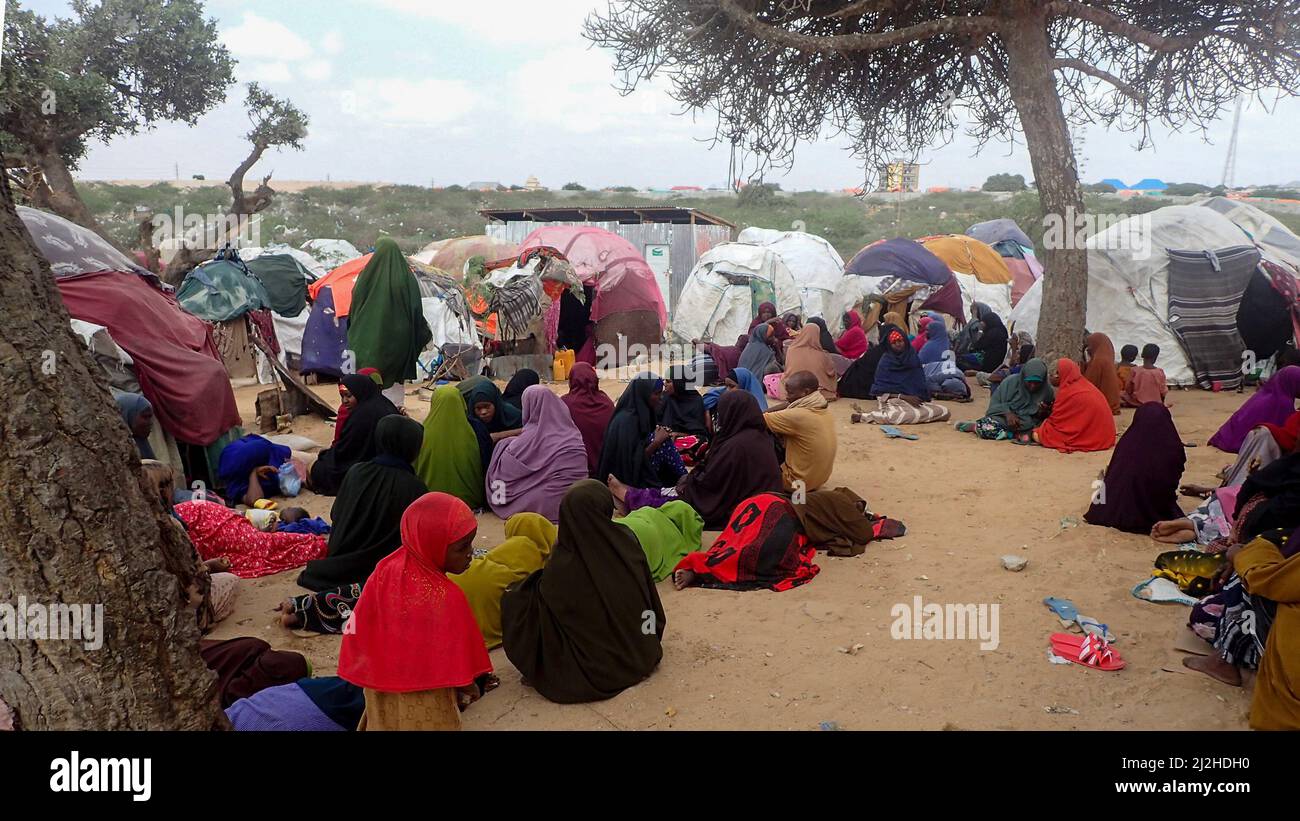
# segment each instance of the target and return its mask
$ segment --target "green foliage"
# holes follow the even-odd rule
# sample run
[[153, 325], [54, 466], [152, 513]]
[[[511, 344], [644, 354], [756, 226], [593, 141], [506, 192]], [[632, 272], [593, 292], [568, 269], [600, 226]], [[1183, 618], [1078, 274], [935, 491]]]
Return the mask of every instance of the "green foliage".
[[1023, 175], [1002, 173], [989, 176], [982, 187], [982, 191], [997, 192], [1022, 192], [1028, 188]]
[[579, 183], [575, 182], [568, 182], [562, 188], [562, 190], [569, 191], [585, 191], [588, 189]]
[[1110, 183], [1098, 182], [1100, 183], [1086, 184], [1082, 186], [1082, 190], [1086, 193], [1116, 193], [1117, 189]]
[[1256, 197], [1282, 199], [1300, 199], [1300, 191], [1293, 189], [1270, 186], [1267, 186], [1254, 189], [1252, 196]]
[[302, 150], [302, 141], [307, 135], [309, 120], [308, 116], [286, 99], [278, 98], [255, 83], [248, 84], [245, 107], [253, 126], [245, 136], [256, 148], [283, 147]]
[[779, 200], [778, 193], [780, 189], [779, 185], [770, 183], [750, 183], [740, 190], [737, 199], [738, 205], [743, 208], [762, 206], [770, 206]]
[[1210, 186], [1196, 183], [1174, 183], [1168, 185], [1164, 192], [1165, 195], [1172, 196], [1194, 196], [1211, 192]]

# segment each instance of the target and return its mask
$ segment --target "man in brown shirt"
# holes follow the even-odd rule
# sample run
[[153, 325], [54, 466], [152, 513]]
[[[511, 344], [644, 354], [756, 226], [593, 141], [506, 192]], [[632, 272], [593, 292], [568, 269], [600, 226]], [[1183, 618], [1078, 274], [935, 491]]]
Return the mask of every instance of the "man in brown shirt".
[[819, 383], [815, 375], [807, 371], [798, 371], [786, 377], [785, 386], [788, 404], [784, 409], [769, 411], [763, 416], [770, 431], [783, 437], [786, 451], [782, 470], [783, 482], [788, 492], [810, 492], [823, 486], [831, 476], [837, 449], [837, 437], [834, 418], [828, 409], [828, 402], [818, 389]]

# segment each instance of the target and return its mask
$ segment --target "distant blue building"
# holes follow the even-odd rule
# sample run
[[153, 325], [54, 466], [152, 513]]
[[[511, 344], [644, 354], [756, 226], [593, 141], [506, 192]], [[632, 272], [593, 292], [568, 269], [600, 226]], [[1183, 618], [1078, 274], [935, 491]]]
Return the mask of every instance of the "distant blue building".
[[1121, 180], [1110, 178], [1101, 181], [1102, 183], [1114, 187], [1117, 191], [1126, 189], [1128, 186]]
[[1138, 183], [1132, 186], [1132, 190], [1145, 191], [1164, 191], [1169, 186], [1161, 180], [1153, 178], [1145, 178]]

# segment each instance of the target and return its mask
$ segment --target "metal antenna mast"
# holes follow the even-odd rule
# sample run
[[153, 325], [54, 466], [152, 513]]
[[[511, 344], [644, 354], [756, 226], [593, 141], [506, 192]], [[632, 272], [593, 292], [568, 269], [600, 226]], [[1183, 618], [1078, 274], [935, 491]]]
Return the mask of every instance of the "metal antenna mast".
[[1235, 167], [1236, 163], [1240, 122], [1244, 99], [1244, 96], [1238, 96], [1236, 103], [1231, 136], [1221, 184], [1226, 189], [1230, 189], [1234, 185]]

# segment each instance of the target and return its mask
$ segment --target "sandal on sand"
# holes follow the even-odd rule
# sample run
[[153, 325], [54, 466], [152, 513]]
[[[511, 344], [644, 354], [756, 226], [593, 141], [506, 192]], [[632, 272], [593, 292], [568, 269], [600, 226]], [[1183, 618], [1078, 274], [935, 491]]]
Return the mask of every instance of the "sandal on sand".
[[1076, 606], [1071, 600], [1054, 597], [1047, 597], [1043, 601], [1057, 616], [1061, 620], [1068, 622], [1076, 621], [1079, 617], [1079, 613]]
[[1113, 650], [1108, 642], [1097, 636], [1090, 634], [1082, 637], [1061, 633], [1051, 635], [1052, 651], [1058, 656], [1078, 665], [1109, 672], [1121, 670], [1126, 666], [1126, 662]]

